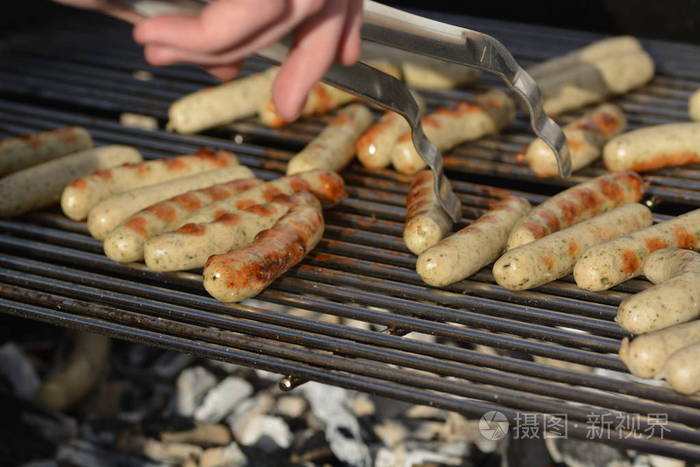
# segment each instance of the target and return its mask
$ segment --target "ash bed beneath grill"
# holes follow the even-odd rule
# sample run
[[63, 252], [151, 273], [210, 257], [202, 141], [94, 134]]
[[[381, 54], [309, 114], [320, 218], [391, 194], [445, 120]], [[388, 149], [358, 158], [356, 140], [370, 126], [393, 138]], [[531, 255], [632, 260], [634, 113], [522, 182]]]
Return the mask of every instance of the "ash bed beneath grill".
[[[514, 423], [522, 413], [538, 413], [536, 424], [552, 427], [550, 413], [562, 420], [570, 438], [591, 438], [590, 419], [603, 416], [639, 418], [642, 430], [654, 428], [656, 414], [665, 414], [664, 430], [635, 438], [615, 430], [599, 441], [619, 447], [700, 461], [700, 399], [681, 396], [664, 387], [631, 379], [616, 354], [624, 331], [613, 322], [618, 302], [646, 286], [645, 281], [633, 280], [602, 294], [577, 289], [570, 277], [525, 293], [513, 293], [495, 285], [489, 270], [442, 290], [425, 286], [415, 272], [415, 257], [407, 252], [400, 238], [408, 180], [391, 171], [368, 172], [355, 164], [343, 173], [350, 196], [326, 214], [327, 231], [317, 250], [250, 304], [225, 306], [205, 295], [199, 274], [159, 274], [138, 265], [122, 266], [104, 257], [100, 243], [89, 237], [84, 225], [67, 220], [56, 209], [0, 222], [0, 308], [6, 313], [110, 335], [287, 375], [456, 411], [473, 418], [496, 409]], [[305, 120], [276, 131], [247, 120], [194, 137], [121, 126], [120, 115], [127, 112], [155, 117], [163, 128], [170, 101], [214, 82], [213, 78], [191, 67], [152, 68], [145, 64], [125, 25], [79, 12], [63, 19], [27, 27], [3, 37], [0, 49], [0, 138], [75, 124], [87, 128], [99, 144], [134, 144], [148, 159], [188, 153], [204, 145], [230, 150], [265, 180], [281, 175], [287, 160], [320, 130], [327, 118]], [[446, 168], [464, 205], [463, 224], [475, 220], [504, 189], [512, 190], [536, 204], [560, 189], [604, 172], [600, 164], [581, 171], [567, 181], [537, 179], [515, 156], [532, 137], [523, 114], [501, 135], [462, 146], [446, 155]], [[648, 40], [644, 45], [658, 64], [655, 81], [617, 101], [626, 112], [631, 127], [687, 120], [687, 98], [700, 84], [699, 47]], [[592, 34], [470, 18], [454, 18], [466, 26], [491, 34], [504, 42], [524, 66], [583, 45], [598, 37]], [[647, 173], [657, 221], [700, 206], [700, 167], [692, 166]], [[422, 93], [432, 108], [474, 92], [467, 90]], [[481, 77], [479, 88], [503, 87], [495, 78]], [[264, 66], [251, 61], [247, 73]]]

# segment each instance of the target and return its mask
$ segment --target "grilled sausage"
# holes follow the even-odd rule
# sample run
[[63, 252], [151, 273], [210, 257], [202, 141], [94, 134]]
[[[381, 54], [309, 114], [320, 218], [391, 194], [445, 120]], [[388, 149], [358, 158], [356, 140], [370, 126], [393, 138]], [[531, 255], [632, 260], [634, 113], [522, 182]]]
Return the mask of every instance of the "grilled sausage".
[[251, 170], [243, 166], [233, 166], [204, 172], [179, 179], [139, 188], [112, 196], [97, 204], [89, 213], [87, 224], [91, 235], [98, 240], [104, 240], [110, 232], [126, 219], [147, 207], [186, 192], [200, 189], [217, 184], [235, 180], [254, 177]]
[[643, 195], [644, 187], [643, 181], [639, 175], [633, 172], [626, 172], [618, 174], [607, 174], [575, 186], [559, 193], [535, 208], [525, 217], [520, 220], [511, 233], [507, 246], [509, 250], [526, 244], [562, 229], [625, 204], [639, 201]]
[[434, 192], [434, 179], [431, 170], [425, 170], [417, 174], [414, 178], [407, 197], [406, 221], [404, 225], [403, 236], [404, 242], [408, 249], [417, 255], [436, 244], [451, 232], [453, 223], [451, 219], [442, 208]]
[[617, 36], [596, 41], [584, 47], [572, 51], [563, 55], [532, 66], [527, 69], [528, 73], [537, 80], [547, 76], [556, 74], [583, 63], [594, 63], [608, 57], [642, 50], [642, 46], [638, 40], [631, 36]]
[[241, 249], [210, 257], [203, 270], [204, 287], [213, 297], [223, 302], [238, 302], [259, 294], [277, 278], [302, 260], [318, 243], [323, 235], [324, 223], [322, 212], [318, 207], [306, 205], [296, 205], [270, 229], [260, 232], [251, 244]]
[[666, 361], [662, 370], [663, 376], [674, 390], [685, 395], [690, 395], [700, 391], [700, 358], [700, 342], [683, 348], [673, 353]]
[[107, 170], [101, 170], [76, 180], [66, 187], [61, 198], [61, 204], [64, 214], [74, 220], [79, 221], [86, 218], [90, 209], [103, 200], [118, 193], [145, 186], [163, 182], [226, 166], [239, 165], [235, 154], [222, 150], [200, 149], [196, 154], [155, 160], [133, 164], [127, 164]]
[[536, 287], [560, 278], [570, 273], [577, 261], [588, 248], [645, 227], [651, 225], [652, 219], [650, 210], [641, 204], [628, 204], [609, 212], [547, 236], [536, 241], [508, 251], [494, 264], [493, 276], [500, 285], [510, 290], [523, 290]]
[[141, 156], [135, 149], [125, 146], [107, 146], [98, 148], [90, 149], [49, 161], [14, 173], [0, 180], [0, 217], [15, 216], [36, 209], [48, 206], [59, 201], [64, 187], [73, 180], [95, 170], [106, 169], [126, 163], [132, 163], [141, 161]]
[[407, 121], [400, 115], [392, 111], [386, 111], [378, 122], [372, 126], [361, 136], [357, 142], [356, 147], [358, 158], [365, 168], [372, 169], [379, 169], [387, 167], [391, 162], [391, 152], [398, 138], [403, 134], [411, 130]]
[[619, 354], [620, 359], [625, 363], [632, 374], [642, 378], [658, 378], [662, 376], [662, 369], [669, 356], [682, 348], [700, 343], [700, 320], [689, 322], [641, 335], [630, 342], [627, 338], [623, 339]]
[[115, 261], [125, 263], [138, 261], [144, 258], [144, 245], [146, 240], [163, 232], [172, 230], [181, 223], [196, 210], [218, 200], [225, 199], [246, 191], [264, 182], [257, 179], [240, 179], [198, 190], [194, 190], [155, 204], [135, 214], [127, 219], [106, 236], [103, 246], [106, 256]]
[[479, 74], [477, 70], [457, 64], [446, 62], [392, 47], [384, 46], [376, 43], [366, 42], [362, 44], [362, 59], [369, 58], [370, 62], [377, 56], [399, 66], [404, 82], [410, 86], [431, 89], [454, 89], [473, 82]]
[[605, 164], [608, 169], [615, 172], [624, 170], [645, 171], [654, 170], [665, 167], [700, 163], [700, 123], [692, 122], [690, 123], [674, 123], [642, 128], [616, 137], [606, 144], [603, 155]]
[[278, 195], [291, 195], [300, 191], [308, 191], [315, 195], [326, 207], [338, 203], [345, 195], [345, 185], [342, 178], [336, 173], [328, 171], [310, 171], [284, 177], [265, 183], [246, 192], [226, 200], [217, 201], [196, 211], [177, 227], [181, 227], [187, 223], [197, 224], [211, 222], [222, 215], [227, 213], [254, 205], [270, 202]]
[[694, 251], [685, 249], [675, 248], [664, 248], [651, 254], [644, 264], [643, 271], [648, 280], [655, 284], [659, 284], [679, 275], [691, 272], [700, 273], [700, 255]]
[[528, 201], [522, 198], [510, 195], [494, 205], [492, 209], [465, 228], [449, 236], [420, 254], [417, 263], [416, 269], [423, 281], [432, 286], [444, 286], [457, 282], [470, 276], [496, 259], [504, 249], [509, 233], [517, 221], [530, 210], [530, 205]]
[[326, 128], [301, 151], [289, 161], [287, 168], [287, 175], [318, 169], [338, 172], [350, 163], [355, 153], [355, 144], [358, 138], [371, 124], [374, 117], [368, 108], [360, 104], [353, 104], [339, 111], [337, 115]]
[[[440, 151], [444, 151], [464, 142], [476, 140], [486, 135], [497, 133], [514, 119], [514, 103], [506, 94], [500, 91], [490, 91], [476, 96], [474, 101], [462, 101], [451, 107], [439, 109], [421, 120], [426, 135]], [[396, 170], [405, 174], [413, 174], [423, 169], [426, 165], [414, 148], [410, 132], [406, 132], [399, 138], [392, 151], [392, 162]]]
[[[357, 155], [360, 162], [367, 168], [372, 170], [384, 168], [391, 164], [391, 154], [394, 146], [401, 135], [411, 130], [407, 121], [400, 115], [392, 111], [386, 111], [378, 122], [371, 126], [358, 140], [356, 146]], [[418, 94], [414, 93], [414, 98], [421, 109], [425, 107], [425, 102]]]
[[700, 254], [689, 250], [671, 248], [659, 250], [651, 254], [644, 265], [644, 270], [657, 278], [665, 276], [663, 280], [656, 285], [634, 295], [623, 301], [619, 306], [615, 320], [624, 329], [634, 334], [640, 334], [665, 328], [697, 318], [700, 314]]
[[[603, 147], [607, 141], [626, 129], [626, 119], [620, 108], [611, 104], [603, 104], [566, 126], [564, 130], [570, 152], [573, 172], [590, 164], [600, 157]], [[525, 155], [530, 167], [537, 176], [544, 178], [558, 176], [558, 165], [553, 151], [543, 140], [539, 138], [529, 145]]]
[[92, 148], [93, 144], [91, 136], [84, 128], [78, 127], [67, 128], [9, 138], [0, 140], [0, 177], [62, 156]]
[[320, 210], [320, 204], [316, 197], [308, 192], [303, 191], [291, 196], [281, 195], [269, 203], [252, 206], [225, 214], [210, 223], [198, 224], [186, 224], [175, 232], [165, 233], [147, 240], [144, 250], [145, 263], [151, 269], [157, 271], [172, 271], [185, 270], [203, 267], [210, 256], [242, 248], [249, 244], [259, 232], [270, 228], [294, 206], [303, 204], [313, 206]]
[[696, 121], [700, 121], [700, 89], [697, 89], [691, 96], [689, 100], [689, 115], [692, 120]]
[[268, 98], [272, 83], [277, 73], [278, 68], [274, 67], [267, 70], [220, 85], [204, 89], [180, 98], [172, 104], [169, 110], [169, 118], [168, 129], [181, 133], [190, 134], [220, 125], [230, 123], [238, 119], [249, 117], [255, 115], [260, 107]]
[[640, 274], [645, 261], [650, 254], [659, 249], [670, 247], [677, 247], [689, 249], [697, 249], [700, 245], [700, 208], [677, 217], [592, 248], [585, 252], [574, 268], [574, 277], [578, 286], [584, 289], [595, 291], [605, 290]]
[[[329, 85], [323, 83], [319, 83], [313, 87], [308, 96], [305, 104], [300, 114], [300, 117], [306, 117], [325, 114], [357, 99], [357, 97], [351, 94]], [[284, 120], [277, 112], [271, 98], [267, 98], [262, 104], [259, 109], [258, 113], [260, 121], [265, 125], [275, 128], [281, 127], [287, 124]], [[395, 66], [383, 59], [366, 61], [368, 64], [386, 73], [398, 78], [401, 73]]]
[[537, 80], [544, 100], [543, 106], [546, 113], [550, 115], [557, 115], [567, 111], [579, 108], [592, 103], [604, 101], [610, 96], [624, 94], [648, 82], [654, 76], [654, 64], [652, 59], [645, 51], [639, 50], [602, 58], [592, 63], [583, 63], [570, 67], [558, 74], [546, 76]]

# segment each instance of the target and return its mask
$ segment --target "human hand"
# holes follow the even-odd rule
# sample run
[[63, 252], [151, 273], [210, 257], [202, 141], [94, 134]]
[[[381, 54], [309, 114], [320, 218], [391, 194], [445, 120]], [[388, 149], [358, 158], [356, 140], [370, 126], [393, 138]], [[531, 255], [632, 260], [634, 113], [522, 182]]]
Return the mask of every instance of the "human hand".
[[168, 65], [178, 63], [194, 63], [202, 66], [212, 74], [223, 80], [231, 79], [239, 72], [243, 59], [276, 42], [289, 33], [293, 34], [293, 44], [288, 57], [281, 67], [272, 89], [273, 101], [277, 111], [285, 120], [292, 120], [298, 116], [305, 102], [307, 94], [335, 60], [347, 65], [354, 63], [360, 56], [360, 35], [362, 0], [247, 0], [214, 0], [196, 16], [178, 15], [165, 15], [140, 21], [133, 30], [136, 41], [144, 45], [146, 58], [152, 65]]

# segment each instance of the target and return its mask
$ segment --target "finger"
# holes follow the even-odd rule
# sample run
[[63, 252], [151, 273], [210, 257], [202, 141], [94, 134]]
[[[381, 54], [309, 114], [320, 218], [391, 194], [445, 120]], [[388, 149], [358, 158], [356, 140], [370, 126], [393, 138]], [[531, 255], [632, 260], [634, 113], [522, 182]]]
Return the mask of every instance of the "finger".
[[273, 99], [276, 109], [281, 117], [288, 121], [297, 118], [304, 104], [309, 91], [323, 76], [334, 59], [343, 29], [347, 0], [333, 0], [327, 2], [321, 12], [304, 22], [298, 29], [295, 35], [295, 42], [276, 79], [273, 86]]
[[274, 30], [285, 29], [276, 37], [280, 37], [313, 11], [318, 0], [267, 0], [262, 8], [258, 0], [217, 0], [204, 8], [199, 16], [175, 15], [165, 15], [143, 21], [135, 28], [134, 37], [137, 42], [162, 45], [189, 51], [211, 53], [222, 52], [254, 38], [274, 26]]
[[205, 70], [211, 74], [222, 81], [229, 81], [236, 77], [240, 73], [242, 66], [242, 62], [231, 65], [220, 66], [216, 66], [204, 67]]
[[340, 44], [337, 60], [346, 65], [350, 65], [359, 60], [361, 52], [361, 32], [363, 4], [363, 0], [349, 0], [348, 3], [345, 22]]

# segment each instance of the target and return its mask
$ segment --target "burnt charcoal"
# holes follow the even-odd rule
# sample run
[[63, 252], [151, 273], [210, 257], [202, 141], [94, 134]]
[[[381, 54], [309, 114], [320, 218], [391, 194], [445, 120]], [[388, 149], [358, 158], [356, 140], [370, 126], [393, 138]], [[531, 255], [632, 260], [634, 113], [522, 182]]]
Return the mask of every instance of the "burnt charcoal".
[[237, 440], [240, 439], [244, 434], [252, 420], [259, 415], [268, 413], [274, 406], [274, 399], [268, 394], [263, 392], [257, 394], [255, 397], [242, 401], [235, 409], [233, 413], [228, 417], [226, 421]]
[[158, 357], [153, 366], [153, 373], [160, 378], [169, 380], [174, 378], [195, 360], [195, 357], [191, 355], [173, 351], [166, 351]]
[[222, 446], [228, 445], [232, 440], [232, 434], [227, 426], [219, 424], [212, 424], [197, 422], [193, 428], [185, 431], [163, 431], [160, 435], [160, 439], [165, 442], [188, 443], [194, 444], [205, 447]]
[[330, 463], [331, 464], [340, 462], [333, 453], [323, 431], [305, 430], [300, 432], [295, 433], [290, 459], [293, 464], [302, 464], [311, 462], [317, 465]]
[[142, 429], [145, 436], [158, 439], [162, 432], [175, 432], [193, 430], [196, 426], [194, 421], [188, 417], [179, 416], [163, 417], [153, 416], [155, 417], [149, 417], [142, 422]]
[[199, 421], [214, 423], [219, 422], [232, 413], [238, 404], [249, 397], [253, 392], [253, 387], [245, 380], [236, 376], [231, 376], [226, 378], [206, 393], [201, 403], [194, 411], [194, 418]]
[[0, 393], [0, 411], [3, 415], [0, 421], [0, 431], [3, 435], [3, 441], [0, 445], [0, 460], [8, 465], [19, 465], [34, 459], [52, 458], [58, 446], [76, 436], [77, 428], [75, 421], [63, 415], [47, 410], [33, 402], [5, 393]]
[[107, 449], [103, 449], [86, 442], [77, 440], [60, 447], [57, 454], [56, 459], [60, 467], [93, 467], [97, 466], [104, 467], [170, 467], [171, 464], [158, 461], [154, 461], [141, 456], [116, 452]]
[[58, 463], [55, 460], [51, 459], [46, 459], [42, 460], [35, 460], [21, 465], [20, 467], [59, 467]]
[[0, 347], [0, 380], [7, 381], [9, 390], [18, 396], [28, 399], [33, 397], [40, 385], [40, 380], [32, 364], [21, 349], [11, 341]]
[[123, 432], [128, 431], [133, 425], [115, 417], [93, 417], [83, 420], [80, 427], [80, 437], [85, 440], [97, 445], [108, 446], [115, 444], [118, 435]]
[[599, 442], [569, 438], [560, 438], [556, 439], [548, 439], [546, 445], [552, 458], [556, 461], [564, 463], [571, 467], [622, 467], [631, 466], [631, 462], [626, 454], [619, 450]]
[[200, 458], [200, 462], [199, 467], [245, 467], [248, 463], [248, 462], [244, 453], [238, 445], [234, 442], [224, 447], [214, 448], [205, 450]]
[[543, 439], [537, 438], [515, 438], [509, 430], [508, 442], [504, 444], [506, 455], [505, 454], [506, 467], [517, 467], [548, 466], [554, 462], [548, 451]]
[[268, 453], [287, 450], [291, 445], [293, 436], [289, 428], [281, 418], [267, 415], [258, 415], [249, 422], [247, 428], [237, 440], [242, 446], [251, 446]]

